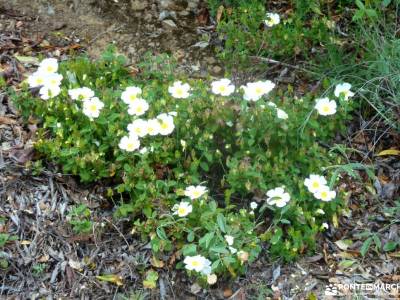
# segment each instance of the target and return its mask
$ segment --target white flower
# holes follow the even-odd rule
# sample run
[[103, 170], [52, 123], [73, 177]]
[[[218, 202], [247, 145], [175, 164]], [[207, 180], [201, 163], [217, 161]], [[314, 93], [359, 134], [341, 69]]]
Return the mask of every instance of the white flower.
[[184, 151], [186, 148], [187, 144], [185, 140], [180, 140], [180, 143]]
[[182, 201], [178, 204], [175, 204], [172, 209], [175, 212], [173, 213], [177, 215], [180, 217], [184, 217], [191, 213], [192, 211], [192, 206], [191, 204], [187, 202]]
[[237, 253], [237, 249], [233, 247], [230, 246], [228, 247], [231, 253], [233, 254]]
[[61, 90], [59, 86], [51, 87], [46, 86], [42, 86], [39, 92], [41, 99], [46, 100], [47, 100], [54, 97], [58, 96], [60, 94]]
[[269, 93], [275, 87], [274, 83], [268, 80], [264, 81], [260, 81], [249, 83], [245, 86], [240, 87], [244, 90], [244, 99], [248, 101], [257, 101], [263, 96]]
[[288, 118], [288, 114], [284, 111], [281, 109], [277, 108], [276, 111], [277, 109], [277, 117], [281, 119], [286, 119]]
[[127, 87], [123, 93], [122, 91], [121, 98], [123, 101], [125, 103], [129, 105], [133, 104], [138, 98], [139, 100], [139, 96], [142, 92], [141, 88], [133, 86], [129, 87]]
[[94, 97], [94, 91], [87, 87], [82, 87], [80, 88], [70, 89], [68, 92], [68, 93], [72, 100], [85, 100]]
[[147, 133], [152, 136], [159, 134], [160, 130], [160, 123], [158, 119], [151, 119], [147, 121]]
[[175, 98], [187, 98], [191, 95], [189, 93], [190, 87], [190, 85], [186, 83], [184, 85], [181, 81], [177, 81], [171, 86], [170, 86], [168, 90], [171, 95]]
[[241, 250], [237, 253], [237, 255], [239, 259], [242, 263], [245, 262], [249, 259], [249, 253], [245, 251]]
[[277, 108], [277, 105], [274, 103], [270, 101], [266, 103], [268, 104], [267, 105], [274, 108]]
[[314, 193], [314, 197], [318, 199], [323, 201], [328, 202], [332, 200], [336, 197], [336, 192], [331, 190], [330, 190], [328, 186], [324, 186]]
[[146, 100], [142, 99], [136, 99], [134, 102], [129, 105], [128, 112], [129, 115], [133, 115], [140, 116], [144, 114], [149, 108], [149, 106]]
[[45, 84], [46, 78], [48, 75], [47, 73], [39, 72], [37, 71], [29, 76], [27, 80], [30, 87], [33, 88], [37, 87], [42, 86]]
[[335, 114], [336, 112], [337, 105], [335, 101], [328, 98], [320, 98], [316, 100], [315, 110], [316, 108], [318, 112], [321, 115], [325, 116]]
[[149, 151], [147, 147], [143, 147], [139, 152], [142, 154], [145, 154]]
[[329, 225], [325, 222], [324, 222], [321, 227], [325, 229], [329, 229]]
[[48, 74], [57, 72], [58, 68], [58, 63], [56, 59], [54, 58], [46, 58], [48, 59], [44, 59], [40, 64], [38, 70], [39, 72]]
[[280, 187], [273, 189], [269, 190], [266, 194], [268, 198], [266, 202], [270, 205], [275, 205], [280, 208], [285, 206], [290, 200], [290, 196], [287, 192], [286, 193], [282, 187]]
[[197, 256], [189, 256], [185, 257], [184, 261], [185, 267], [188, 270], [195, 270], [193, 271], [199, 272], [205, 275], [209, 275], [211, 272], [211, 261], [200, 255], [195, 255]]
[[323, 215], [326, 213], [321, 209], [317, 209], [316, 212], [316, 214]]
[[63, 78], [64, 77], [60, 74], [56, 73], [51, 73], [46, 76], [44, 85], [48, 87], [52, 88], [60, 86], [61, 82]]
[[352, 85], [348, 83], [344, 83], [336, 85], [334, 93], [335, 96], [339, 98], [342, 94], [344, 96], [344, 100], [346, 100], [346, 102], [349, 98], [354, 96], [354, 94], [351, 90]]
[[304, 184], [308, 189], [311, 193], [314, 193], [321, 189], [322, 187], [326, 186], [327, 182], [325, 178], [322, 176], [314, 174], [310, 174], [310, 176], [309, 177], [305, 179]]
[[160, 125], [159, 131], [161, 135], [168, 135], [172, 133], [175, 127], [173, 120], [173, 117], [167, 114], [161, 114], [157, 117], [158, 121], [159, 119]]
[[104, 103], [99, 100], [99, 98], [95, 97], [92, 98], [83, 100], [83, 113], [87, 116], [92, 119], [98, 117], [102, 108], [104, 107]]
[[228, 96], [234, 92], [235, 88], [235, 87], [231, 82], [229, 79], [224, 79], [226, 78], [215, 81], [211, 83], [212, 91], [215, 94], [224, 96]]
[[280, 16], [276, 13], [267, 13], [266, 15], [266, 19], [264, 21], [265, 25], [269, 27], [272, 27], [279, 24], [280, 22]]
[[257, 203], [253, 201], [253, 202], [250, 203], [250, 208], [253, 210], [257, 209], [258, 205]]
[[148, 130], [148, 122], [142, 119], [137, 119], [135, 120], [127, 126], [127, 128], [130, 133], [131, 134], [136, 135], [139, 137], [143, 137], [147, 135], [148, 134], [147, 130]]
[[216, 283], [217, 281], [217, 275], [213, 273], [214, 274], [211, 274], [207, 275], [207, 283], [210, 285], [212, 285]]
[[128, 136], [124, 136], [120, 141], [119, 145], [120, 149], [130, 152], [131, 152], [139, 148], [140, 146], [140, 142], [137, 136], [135, 135], [130, 135]]
[[225, 237], [224, 237], [226, 241], [229, 246], [232, 246], [234, 242], [234, 237], [230, 235], [225, 235]]
[[202, 196], [207, 192], [207, 188], [204, 186], [198, 185], [196, 186], [189, 186], [185, 189], [184, 194], [184, 195], [188, 197], [192, 200], [194, 200], [201, 197]]

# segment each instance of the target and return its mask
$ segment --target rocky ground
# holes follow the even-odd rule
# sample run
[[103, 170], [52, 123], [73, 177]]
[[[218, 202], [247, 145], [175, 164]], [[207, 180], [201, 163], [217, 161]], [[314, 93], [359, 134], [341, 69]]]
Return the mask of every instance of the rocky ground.
[[[396, 155], [376, 156], [380, 151], [400, 144], [399, 135], [384, 126], [379, 119], [367, 121], [360, 119], [349, 126], [349, 134], [344, 138], [349, 146], [358, 150], [357, 154], [347, 159], [371, 165], [377, 177], [370, 180], [362, 171], [359, 180], [344, 177], [342, 183], [350, 192], [348, 198], [349, 212], [339, 220], [337, 228], [331, 226], [319, 240], [318, 250], [314, 255], [289, 264], [278, 261], [270, 262], [266, 251], [244, 276], [231, 283], [222, 280], [210, 290], [205, 290], [190, 281], [185, 274], [175, 270], [171, 261], [165, 263], [162, 267], [152, 259], [149, 247], [132, 234], [130, 220], [113, 220], [113, 207], [103, 195], [104, 187], [99, 185], [83, 186], [70, 176], [59, 174], [56, 167], [49, 165], [37, 172], [30, 161], [36, 157], [32, 147], [32, 139], [37, 125], [26, 125], [13, 106], [8, 94], [4, 89], [0, 91], [0, 233], [9, 235], [9, 239], [2, 248], [0, 239], [0, 299], [261, 299], [325, 299], [325, 286], [348, 283], [400, 282], [400, 251], [385, 252], [377, 248], [376, 239], [384, 244], [389, 240], [399, 240], [400, 206], [399, 201], [400, 163]], [[0, 0], [0, 75], [6, 79], [8, 86], [16, 86], [35, 63], [38, 55], [52, 55], [64, 60], [70, 53], [86, 51], [94, 58], [111, 42], [115, 41], [121, 52], [125, 53], [134, 65], [146, 51], [172, 53], [180, 62], [181, 70], [197, 76], [206, 76], [207, 71], [219, 76], [224, 69], [212, 55], [210, 42], [214, 34], [214, 26], [201, 2], [156, 0], [130, 1], [117, 0], [87, 1], [46, 1]], [[85, 203], [92, 211], [92, 218], [96, 225], [93, 235], [75, 235], [65, 218], [72, 205]], [[155, 269], [160, 273], [157, 289], [145, 290], [141, 286], [145, 271], [151, 268]], [[363, 258], [360, 251], [367, 230], [376, 235], [369, 252]], [[399, 295], [393, 290], [387, 293], [370, 296], [360, 293], [357, 299], [399, 299]], [[95, 277], [105, 274], [116, 274], [111, 283]]]

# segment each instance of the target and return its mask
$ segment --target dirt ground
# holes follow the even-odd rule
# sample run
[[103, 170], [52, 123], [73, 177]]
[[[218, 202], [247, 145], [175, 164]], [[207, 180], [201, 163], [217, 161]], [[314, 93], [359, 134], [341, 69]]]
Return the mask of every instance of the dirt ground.
[[[113, 220], [113, 207], [103, 195], [106, 187], [99, 185], [83, 186], [70, 176], [59, 174], [56, 166], [48, 165], [45, 170], [37, 174], [29, 165], [34, 155], [32, 141], [35, 126], [25, 124], [13, 106], [5, 90], [0, 90], [0, 231], [16, 238], [0, 249], [0, 299], [267, 299], [331, 299], [324, 294], [327, 285], [351, 283], [400, 283], [400, 252], [374, 251], [374, 244], [364, 258], [359, 252], [364, 239], [358, 235], [369, 229], [383, 244], [388, 240], [399, 240], [400, 206], [395, 200], [399, 198], [400, 162], [395, 156], [383, 157], [373, 156], [377, 149], [387, 149], [400, 143], [399, 136], [382, 125], [381, 120], [357, 121], [350, 125], [347, 137], [343, 137], [349, 146], [357, 148], [362, 154], [349, 158], [372, 165], [378, 178], [372, 182], [363, 173], [358, 181], [344, 177], [342, 184], [350, 192], [348, 198], [349, 212], [340, 218], [337, 229], [331, 226], [320, 238], [317, 252], [294, 263], [271, 262], [265, 250], [258, 261], [252, 265], [246, 275], [232, 282], [220, 280], [215, 287], [206, 290], [193, 283], [183, 272], [176, 271], [173, 265], [166, 264], [163, 268], [157, 268], [152, 260], [150, 248], [131, 233], [132, 225], [129, 219]], [[215, 34], [212, 20], [208, 19], [202, 3], [197, 1], [128, 1], [118, 0], [87, 1], [48, 1], [0, 0], [0, 72], [10, 86], [16, 85], [30, 69], [34, 56], [51, 54], [63, 59], [72, 52], [86, 52], [94, 58], [111, 42], [115, 42], [121, 52], [127, 55], [133, 65], [147, 51], [172, 54], [177, 58], [183, 71], [202, 76], [210, 72], [218, 76], [223, 70], [211, 51], [210, 38]], [[93, 235], [76, 236], [67, 224], [66, 215], [71, 205], [86, 204], [91, 210], [95, 228]], [[156, 268], [160, 275], [157, 289], [147, 291], [141, 287], [146, 270]], [[395, 289], [386, 293], [347, 295], [347, 299], [400, 299]], [[96, 275], [113, 274], [121, 277], [121, 286], [98, 280]], [[351, 246], [337, 241], [352, 240]]]

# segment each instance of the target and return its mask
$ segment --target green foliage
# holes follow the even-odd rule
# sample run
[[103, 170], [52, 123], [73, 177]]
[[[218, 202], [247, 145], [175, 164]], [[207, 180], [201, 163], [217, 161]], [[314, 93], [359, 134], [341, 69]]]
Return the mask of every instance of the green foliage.
[[[329, 2], [312, 0], [292, 1], [288, 6], [295, 7], [284, 15], [273, 8], [267, 10], [263, 1], [252, 0], [238, 3], [232, 10], [226, 10], [218, 26], [218, 33], [225, 44], [218, 55], [234, 67], [238, 61], [242, 61], [242, 68], [253, 67], [249, 62], [251, 56], [271, 58], [281, 60], [291, 60], [299, 58], [317, 63], [324, 63], [327, 57], [340, 61], [343, 57], [344, 52], [338, 45], [339, 41], [335, 31], [335, 22], [331, 20], [330, 13], [341, 7], [332, 8]], [[275, 12], [280, 15], [281, 23], [272, 27], [265, 26], [264, 21], [268, 12]]]
[[[77, 175], [84, 183], [108, 178], [116, 187], [108, 191], [108, 196], [120, 195], [123, 200], [114, 216], [132, 216], [136, 231], [146, 241], [150, 235], [152, 250], [156, 256], [176, 252], [184, 256], [200, 254], [212, 260], [212, 271], [220, 275], [236, 276], [245, 270], [247, 261], [252, 262], [261, 252], [261, 240], [267, 243], [269, 253], [290, 260], [314, 247], [317, 234], [323, 230], [323, 223], [336, 219], [341, 206], [340, 200], [325, 202], [314, 199], [304, 186], [304, 179], [313, 173], [329, 176], [333, 173], [323, 170], [331, 164], [341, 165], [341, 158], [327, 149], [326, 144], [344, 128], [355, 103], [338, 99], [338, 112], [334, 115], [322, 117], [314, 109], [316, 96], [309, 94], [298, 100], [294, 95], [293, 88], [278, 89], [257, 102], [245, 101], [240, 91], [228, 97], [217, 96], [209, 91], [209, 82], [180, 78], [192, 86], [190, 99], [175, 99], [168, 92], [168, 88], [176, 80], [171, 65], [158, 58], [150, 58], [142, 64], [140, 73], [132, 74], [124, 66], [125, 60], [110, 50], [99, 60], [93, 62], [83, 56], [60, 64], [60, 73], [64, 76], [60, 96], [44, 101], [32, 95], [27, 86], [13, 97], [23, 116], [37, 119], [41, 126], [38, 131], [35, 146], [38, 151], [60, 165], [65, 173]], [[146, 136], [140, 139], [141, 147], [148, 150], [127, 152], [119, 148], [119, 142], [127, 133], [127, 126], [134, 118], [127, 113], [127, 106], [121, 99], [121, 93], [128, 86], [142, 87], [142, 97], [150, 104], [145, 119], [154, 118], [161, 113], [174, 113], [174, 131], [169, 135]], [[91, 88], [104, 104], [99, 117], [92, 120], [82, 112], [82, 100], [71, 101], [67, 90], [83, 86]], [[209, 196], [189, 202], [194, 206], [191, 214], [181, 218], [171, 213], [175, 204], [183, 200], [185, 186], [205, 184], [210, 191]], [[291, 196], [289, 204], [282, 208], [264, 204], [255, 212], [247, 209], [249, 199], [256, 197], [265, 203], [265, 191], [284, 185]], [[69, 222], [77, 233], [91, 232], [90, 210], [84, 205], [73, 207], [68, 216]], [[235, 251], [229, 248], [225, 240], [226, 235], [233, 235]], [[278, 109], [285, 110], [288, 119], [277, 117]], [[332, 91], [326, 90], [328, 96]]]
[[5, 233], [0, 233], [0, 248], [4, 247], [7, 243], [8, 242], [14, 241], [18, 239], [18, 237], [14, 235], [12, 235]]
[[69, 222], [72, 226], [74, 231], [79, 234], [85, 233], [89, 233], [92, 231], [93, 225], [91, 221], [90, 220], [91, 213], [89, 209], [86, 205], [82, 204], [77, 206], [72, 207], [67, 217], [67, 218]]

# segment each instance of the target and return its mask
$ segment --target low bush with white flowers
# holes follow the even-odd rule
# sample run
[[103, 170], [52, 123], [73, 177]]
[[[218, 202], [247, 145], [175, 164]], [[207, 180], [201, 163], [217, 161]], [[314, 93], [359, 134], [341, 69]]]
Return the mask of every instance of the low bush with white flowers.
[[168, 254], [176, 258], [177, 266], [204, 283], [213, 284], [221, 278], [234, 277], [244, 273], [249, 264], [261, 254], [291, 260], [300, 254], [313, 251], [317, 235], [333, 224], [344, 205], [342, 198], [343, 191], [337, 190], [337, 183], [327, 167], [340, 163], [341, 158], [329, 149], [328, 144], [343, 130], [354, 106], [350, 84], [338, 84], [335, 91], [326, 90], [324, 97], [310, 94], [300, 98], [296, 97], [290, 87], [279, 88], [272, 78], [248, 83], [241, 85], [226, 78], [222, 79], [198, 80], [175, 76], [168, 62], [158, 70], [148, 71], [152, 64], [142, 64], [140, 73], [131, 73], [124, 65], [124, 59], [110, 49], [96, 62], [83, 57], [59, 63], [53, 59], [45, 59], [13, 98], [24, 117], [39, 124], [35, 145], [38, 152], [61, 167], [64, 173], [78, 176], [82, 182], [92, 182], [105, 179], [116, 187], [107, 191], [109, 198], [122, 199], [115, 211], [115, 217], [131, 217], [135, 228], [131, 231], [145, 241], [149, 240], [155, 256], [161, 258]]

